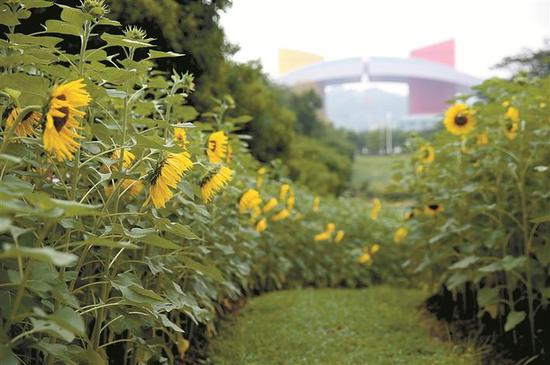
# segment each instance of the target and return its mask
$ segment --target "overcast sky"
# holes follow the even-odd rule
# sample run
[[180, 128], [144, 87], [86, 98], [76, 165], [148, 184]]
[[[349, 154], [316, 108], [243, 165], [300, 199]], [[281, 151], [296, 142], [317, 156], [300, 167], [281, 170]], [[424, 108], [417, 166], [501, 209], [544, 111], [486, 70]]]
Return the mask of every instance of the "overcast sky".
[[541, 48], [544, 37], [550, 37], [550, 0], [234, 0], [233, 7], [221, 16], [221, 21], [230, 42], [238, 44], [242, 49], [234, 59], [244, 61], [259, 59], [271, 75], [277, 76], [277, 52], [279, 48], [290, 48], [318, 54], [328, 60], [351, 57], [387, 56], [394, 57], [406, 57], [413, 49], [454, 38], [457, 46], [457, 69], [484, 78], [497, 74], [491, 67], [505, 56], [518, 53], [525, 48]]

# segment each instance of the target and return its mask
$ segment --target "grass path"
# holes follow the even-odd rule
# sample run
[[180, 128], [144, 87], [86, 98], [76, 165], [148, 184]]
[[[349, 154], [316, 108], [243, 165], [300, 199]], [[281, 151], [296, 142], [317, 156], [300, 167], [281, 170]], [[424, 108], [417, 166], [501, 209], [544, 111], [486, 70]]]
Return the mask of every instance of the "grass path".
[[430, 334], [433, 321], [422, 315], [418, 308], [423, 299], [423, 294], [417, 291], [383, 287], [376, 287], [362, 290], [328, 289], [315, 290], [311, 289], [274, 292], [251, 300], [239, 314], [222, 325], [219, 336], [213, 339], [210, 346], [210, 356], [214, 365], [363, 365], [396, 365], [400, 364], [415, 365], [472, 365], [477, 364], [474, 354], [452, 344], [443, 341]]

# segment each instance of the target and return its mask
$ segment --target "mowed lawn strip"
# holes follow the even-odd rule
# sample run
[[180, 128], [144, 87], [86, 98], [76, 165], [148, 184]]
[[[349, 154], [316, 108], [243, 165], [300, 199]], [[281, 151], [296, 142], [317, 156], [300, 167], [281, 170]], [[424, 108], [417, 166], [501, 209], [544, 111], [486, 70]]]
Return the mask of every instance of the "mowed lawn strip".
[[324, 364], [328, 365], [359, 364], [456, 365], [468, 365], [479, 364], [474, 351], [467, 351], [461, 346], [451, 344], [431, 335], [426, 317], [418, 308], [424, 298], [424, 294], [418, 291], [386, 287], [374, 287], [361, 290], [333, 289], [310, 289], [273, 292], [251, 300], [239, 314], [222, 325], [219, 335], [210, 342], [210, 357], [214, 365], [275, 365]]

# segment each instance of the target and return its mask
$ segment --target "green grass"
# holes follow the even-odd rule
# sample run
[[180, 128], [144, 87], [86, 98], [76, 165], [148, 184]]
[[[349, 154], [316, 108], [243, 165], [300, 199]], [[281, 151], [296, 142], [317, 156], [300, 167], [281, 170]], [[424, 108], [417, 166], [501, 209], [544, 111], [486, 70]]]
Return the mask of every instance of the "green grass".
[[222, 325], [219, 336], [213, 339], [210, 346], [210, 355], [214, 365], [357, 365], [367, 364], [372, 365], [470, 365], [478, 363], [475, 354], [430, 335], [434, 330], [434, 320], [422, 315], [418, 308], [424, 298], [422, 292], [386, 287], [375, 287], [362, 290], [332, 289], [282, 291], [270, 293], [254, 299], [234, 318]]
[[370, 156], [358, 155], [355, 159], [352, 172], [352, 179], [351, 183], [353, 188], [358, 189], [362, 189], [366, 186], [369, 193], [375, 195], [381, 195], [387, 192], [388, 185], [390, 185], [392, 176], [395, 172], [392, 167], [395, 162], [408, 160], [409, 156], [405, 155], [375, 156]]

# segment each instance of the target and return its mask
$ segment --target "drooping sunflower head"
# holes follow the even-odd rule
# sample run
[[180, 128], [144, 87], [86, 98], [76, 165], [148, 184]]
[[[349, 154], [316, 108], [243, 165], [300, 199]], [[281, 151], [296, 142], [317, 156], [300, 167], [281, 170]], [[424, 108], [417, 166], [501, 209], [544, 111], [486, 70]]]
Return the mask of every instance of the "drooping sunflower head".
[[510, 121], [506, 121], [504, 132], [507, 139], [509, 140], [513, 140], [516, 138], [519, 128], [519, 123], [515, 122], [508, 120]]
[[474, 111], [466, 105], [462, 103], [457, 103], [452, 106], [446, 111], [444, 119], [444, 125], [449, 132], [455, 135], [465, 135], [471, 132], [475, 127], [476, 121]]
[[149, 197], [147, 201], [151, 201], [155, 208], [165, 207], [166, 202], [172, 198], [173, 194], [172, 189], [175, 189], [177, 185], [188, 170], [189, 171], [193, 166], [193, 163], [190, 158], [190, 156], [186, 151], [178, 154], [171, 153], [157, 165], [157, 166], [151, 173], [148, 178], [151, 184]]
[[319, 196], [316, 196], [313, 201], [312, 208], [313, 211], [316, 212], [319, 210], [320, 202], [321, 201]]
[[257, 232], [260, 233], [264, 232], [267, 228], [267, 222], [266, 218], [263, 218], [257, 222], [256, 227], [255, 227]]
[[[31, 112], [26, 115], [22, 117], [19, 123], [15, 128], [15, 134], [20, 137], [27, 137], [34, 134], [34, 129], [36, 124], [41, 120], [42, 114], [38, 112]], [[6, 121], [6, 127], [7, 129], [11, 128], [13, 124], [17, 119], [22, 110], [18, 107], [14, 107], [9, 113], [5, 119]]]
[[481, 132], [477, 137], [476, 144], [479, 145], [487, 145], [489, 142], [489, 138], [487, 132]]
[[372, 203], [372, 207], [371, 211], [370, 216], [372, 220], [377, 220], [379, 214], [382, 207], [382, 205], [380, 199], [376, 198], [375, 198]]
[[211, 174], [204, 179], [201, 184], [201, 192], [204, 203], [209, 203], [213, 199], [215, 195], [223, 189], [233, 179], [234, 171], [222, 165], [215, 173]]
[[292, 194], [288, 197], [287, 202], [287, 207], [290, 211], [291, 210], [294, 208], [295, 202], [295, 198], [294, 194]]
[[285, 183], [286, 184], [282, 184], [280, 188], [280, 199], [284, 201], [286, 199], [287, 195], [290, 191], [291, 190], [290, 185]]
[[421, 146], [418, 151], [418, 158], [421, 163], [427, 165], [427, 164], [431, 164], [435, 159], [435, 151], [434, 147], [428, 144]]
[[77, 119], [85, 116], [85, 112], [81, 110], [91, 102], [90, 94], [86, 91], [84, 81], [81, 79], [58, 86], [54, 88], [51, 94], [49, 110], [46, 116], [46, 120], [43, 137], [44, 149], [55, 156], [57, 160], [62, 161], [67, 159], [72, 160], [74, 153], [80, 145], [78, 139], [82, 138], [75, 130], [81, 128]]
[[283, 220], [289, 217], [290, 216], [290, 212], [289, 210], [285, 208], [272, 217], [272, 221], [276, 222], [279, 221]]
[[519, 114], [519, 110], [516, 107], [510, 106], [507, 110], [505, 114], [505, 118], [513, 123], [519, 123], [520, 118]]
[[314, 241], [316, 242], [325, 241], [329, 240], [331, 237], [331, 232], [325, 232], [327, 231], [320, 233], [315, 235], [314, 237]]
[[239, 209], [240, 213], [244, 213], [257, 207], [262, 203], [262, 199], [258, 191], [254, 189], [249, 189], [242, 195], [239, 201]]
[[372, 265], [373, 260], [368, 248], [366, 248], [363, 250], [363, 254], [358, 258], [358, 262], [361, 264], [368, 264], [369, 266]]
[[131, 179], [124, 179], [121, 184], [121, 188], [123, 192], [128, 192], [128, 193], [131, 198], [135, 198], [140, 195], [144, 188], [144, 184], [139, 180]]
[[207, 153], [210, 163], [220, 163], [226, 158], [228, 147], [228, 138], [223, 131], [218, 131], [211, 134], [208, 139], [207, 146]]
[[174, 128], [174, 134], [173, 138], [176, 143], [181, 147], [185, 148], [185, 146], [187, 142], [187, 134], [185, 128]]
[[406, 237], [408, 233], [408, 229], [404, 227], [399, 227], [401, 228], [398, 228], [394, 234], [394, 235], [393, 239], [395, 243], [401, 243]]
[[265, 167], [261, 167], [257, 172], [256, 183], [256, 187], [259, 188], [263, 186], [265, 173], [266, 173], [266, 169]]
[[276, 198], [272, 197], [273, 198], [270, 198], [264, 206], [263, 208], [263, 212], [266, 213], [270, 211], [278, 205], [278, 201]]
[[345, 235], [344, 231], [342, 230], [338, 230], [335, 236], [334, 241], [336, 243], [340, 243], [343, 239]]
[[[123, 153], [123, 167], [127, 169], [128, 168], [130, 167], [135, 159], [135, 155], [130, 151], [125, 149]], [[111, 159], [115, 160], [119, 160], [121, 154], [120, 150], [116, 150], [111, 154]]]

